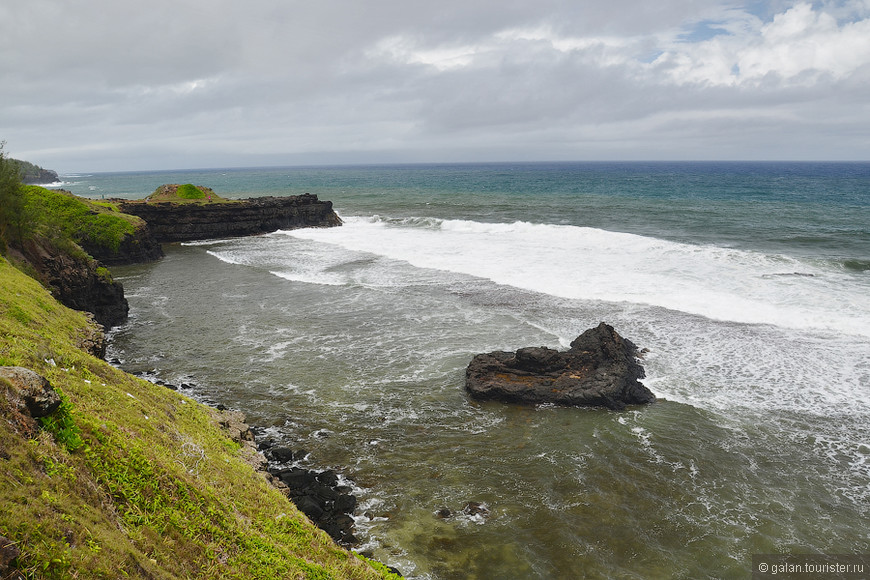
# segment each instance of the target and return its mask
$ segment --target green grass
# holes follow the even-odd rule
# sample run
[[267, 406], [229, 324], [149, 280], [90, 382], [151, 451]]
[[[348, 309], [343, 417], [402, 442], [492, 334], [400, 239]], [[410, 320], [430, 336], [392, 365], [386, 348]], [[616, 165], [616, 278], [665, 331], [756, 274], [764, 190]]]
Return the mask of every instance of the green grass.
[[182, 199], [204, 199], [207, 197], [206, 193], [199, 188], [191, 184], [185, 184], [177, 186], [176, 195]]
[[107, 248], [116, 253], [125, 236], [134, 234], [136, 228], [142, 221], [138, 218], [116, 212], [106, 204], [97, 204], [66, 192], [50, 190], [36, 186], [23, 186], [22, 191], [30, 223], [37, 233], [55, 237], [62, 235], [79, 244]]
[[[239, 578], [375, 579], [392, 577], [383, 566], [369, 562], [335, 545], [244, 460], [248, 450], [231, 441], [218, 426], [218, 412], [172, 391], [126, 374], [74, 346], [85, 334], [88, 322], [84, 315], [61, 306], [40, 285], [0, 258], [0, 364], [25, 366], [46, 377], [62, 394], [63, 404], [34, 439], [24, 438], [6, 419], [0, 422], [0, 534], [16, 542], [22, 553], [16, 565], [25, 578]], [[10, 411], [0, 384], [0, 416]]]

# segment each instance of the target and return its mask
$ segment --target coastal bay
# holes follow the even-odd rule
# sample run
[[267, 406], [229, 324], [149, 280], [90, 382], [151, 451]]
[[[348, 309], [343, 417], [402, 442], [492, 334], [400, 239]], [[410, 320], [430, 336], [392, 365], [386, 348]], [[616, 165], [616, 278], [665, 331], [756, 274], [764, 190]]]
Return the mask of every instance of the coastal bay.
[[[852, 553], [867, 552], [866, 518], [868, 394], [866, 233], [866, 166], [796, 168], [788, 182], [773, 166], [706, 168], [690, 164], [685, 167], [445, 167], [270, 170], [245, 174], [246, 187], [294, 184], [334, 202], [344, 226], [169, 246], [162, 262], [117, 269], [131, 304], [131, 321], [113, 333], [109, 351], [127, 368], [177, 383], [192, 382], [191, 395], [242, 410], [267, 437], [309, 451], [311, 464], [343, 472], [358, 499], [357, 526], [363, 549], [414, 578], [611, 576], [620, 574], [745, 576], [753, 553], [814, 551]], [[462, 388], [464, 368], [475, 353], [534, 345], [564, 348], [580, 331], [606, 321], [644, 349], [645, 383], [660, 400], [648, 407], [620, 412], [479, 403], [469, 400]]]

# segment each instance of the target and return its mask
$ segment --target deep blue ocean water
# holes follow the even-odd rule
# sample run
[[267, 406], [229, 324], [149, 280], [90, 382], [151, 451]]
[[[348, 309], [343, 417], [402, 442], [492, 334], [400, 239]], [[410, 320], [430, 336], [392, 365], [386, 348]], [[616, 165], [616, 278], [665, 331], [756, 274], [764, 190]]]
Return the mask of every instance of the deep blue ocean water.
[[[870, 553], [870, 495], [870, 163], [506, 163], [486, 164], [267, 168], [61, 176], [66, 189], [90, 197], [143, 198], [163, 183], [196, 183], [231, 198], [312, 193], [333, 202], [345, 225], [167, 247], [167, 257], [158, 263], [117, 269], [131, 304], [131, 321], [113, 333], [112, 348], [124, 367], [167, 380], [194, 382], [193, 396], [243, 410], [271, 436], [310, 451], [309, 464], [342, 470], [361, 498], [357, 524], [364, 550], [415, 578], [748, 577], [753, 553], [787, 552]], [[653, 406], [622, 412], [475, 403], [463, 391], [464, 368], [474, 353], [541, 344], [559, 349], [603, 319], [645, 349], [646, 383], [661, 400]], [[488, 516], [463, 514], [462, 507], [472, 501], [486, 504]], [[454, 515], [444, 520], [434, 514], [446, 506]]]

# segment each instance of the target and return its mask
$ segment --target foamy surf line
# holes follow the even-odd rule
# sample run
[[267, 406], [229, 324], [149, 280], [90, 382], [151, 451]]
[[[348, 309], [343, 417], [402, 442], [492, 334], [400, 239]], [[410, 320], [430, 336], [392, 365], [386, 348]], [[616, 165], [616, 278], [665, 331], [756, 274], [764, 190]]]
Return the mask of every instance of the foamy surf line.
[[789, 257], [719, 247], [684, 244], [655, 238], [584, 227], [521, 222], [495, 223], [427, 218], [392, 219], [376, 217], [347, 217], [342, 228], [287, 230], [286, 235], [403, 261], [415, 266], [481, 277], [502, 284], [564, 298], [627, 302], [657, 306], [726, 321], [770, 324], [791, 328], [817, 329], [870, 337], [870, 286], [864, 279]]

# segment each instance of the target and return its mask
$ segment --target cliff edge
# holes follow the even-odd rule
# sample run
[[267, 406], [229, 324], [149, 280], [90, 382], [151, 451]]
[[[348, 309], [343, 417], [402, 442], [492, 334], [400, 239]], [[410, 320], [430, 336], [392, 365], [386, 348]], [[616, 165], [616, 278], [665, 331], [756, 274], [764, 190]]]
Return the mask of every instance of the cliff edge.
[[298, 196], [253, 198], [244, 200], [225, 200], [210, 197], [195, 203], [180, 203], [172, 201], [118, 201], [118, 207], [121, 212], [142, 218], [148, 225], [152, 236], [160, 243], [193, 241], [197, 240], [247, 236], [272, 232], [277, 230], [307, 227], [329, 227], [341, 225], [341, 220], [333, 209], [332, 202], [319, 200], [316, 195], [306, 193]]

